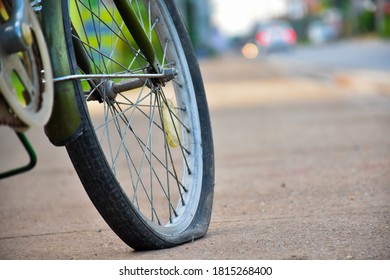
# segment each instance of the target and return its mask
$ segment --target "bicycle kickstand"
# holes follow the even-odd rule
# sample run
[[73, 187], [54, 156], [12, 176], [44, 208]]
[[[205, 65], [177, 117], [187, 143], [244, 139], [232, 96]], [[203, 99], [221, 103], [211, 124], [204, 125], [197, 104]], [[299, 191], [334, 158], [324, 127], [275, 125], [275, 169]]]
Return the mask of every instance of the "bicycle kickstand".
[[37, 157], [35, 152], [32, 146], [24, 134], [25, 133], [15, 132], [17, 135], [22, 144], [26, 151], [30, 159], [28, 164], [24, 166], [14, 169], [1, 173], [0, 174], [0, 179], [2, 179], [16, 175], [29, 171], [34, 168], [37, 162]]

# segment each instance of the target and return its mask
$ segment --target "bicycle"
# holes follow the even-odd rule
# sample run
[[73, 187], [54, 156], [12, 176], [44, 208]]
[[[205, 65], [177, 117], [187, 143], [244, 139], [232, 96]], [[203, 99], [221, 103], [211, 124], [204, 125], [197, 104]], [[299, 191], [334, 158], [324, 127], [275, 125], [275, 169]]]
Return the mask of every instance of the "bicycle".
[[2, 173], [3, 178], [34, 168], [35, 154], [23, 132], [31, 126], [43, 127], [50, 142], [56, 146], [65, 146], [82, 184], [95, 207], [114, 232], [128, 245], [136, 250], [151, 250], [171, 247], [203, 237], [208, 230], [212, 210], [214, 187], [214, 157], [211, 125], [205, 92], [199, 66], [187, 32], [173, 0], [155, 0], [74, 0], [50, 1], [0, 0], [0, 123], [12, 127], [17, 133], [31, 157], [31, 161], [26, 167]]

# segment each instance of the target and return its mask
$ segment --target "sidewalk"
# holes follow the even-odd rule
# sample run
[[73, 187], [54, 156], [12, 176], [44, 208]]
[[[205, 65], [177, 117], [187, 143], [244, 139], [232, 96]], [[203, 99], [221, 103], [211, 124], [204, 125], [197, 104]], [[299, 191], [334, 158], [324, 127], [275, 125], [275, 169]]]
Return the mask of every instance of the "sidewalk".
[[[215, 147], [216, 181], [213, 215], [209, 231], [205, 238], [173, 249], [147, 252], [135, 252], [116, 237], [96, 211], [82, 187], [64, 149], [51, 146], [41, 130], [33, 129], [27, 133], [38, 153], [38, 166], [29, 173], [0, 182], [0, 259], [127, 259], [131, 260], [180, 259], [186, 260], [203, 259], [390, 259], [390, 96], [370, 89], [358, 91], [342, 80], [336, 82], [299, 75], [291, 75], [286, 69], [269, 62], [250, 61], [235, 57], [200, 61], [210, 105]], [[10, 163], [24, 158], [24, 153], [17, 148], [14, 139], [0, 130], [0, 155]]]

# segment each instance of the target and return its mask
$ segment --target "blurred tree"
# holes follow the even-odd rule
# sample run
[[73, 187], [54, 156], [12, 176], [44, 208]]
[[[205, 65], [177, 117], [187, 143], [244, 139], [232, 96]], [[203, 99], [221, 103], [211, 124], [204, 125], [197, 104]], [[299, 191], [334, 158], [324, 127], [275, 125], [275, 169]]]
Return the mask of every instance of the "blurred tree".
[[388, 0], [377, 0], [377, 5], [376, 24], [378, 29], [381, 35], [385, 37], [390, 37], [390, 1]]
[[210, 29], [211, 31], [210, 22], [210, 7], [209, 0], [176, 0], [176, 2], [181, 11], [193, 44], [195, 48], [198, 53], [207, 52], [210, 47], [209, 45]]

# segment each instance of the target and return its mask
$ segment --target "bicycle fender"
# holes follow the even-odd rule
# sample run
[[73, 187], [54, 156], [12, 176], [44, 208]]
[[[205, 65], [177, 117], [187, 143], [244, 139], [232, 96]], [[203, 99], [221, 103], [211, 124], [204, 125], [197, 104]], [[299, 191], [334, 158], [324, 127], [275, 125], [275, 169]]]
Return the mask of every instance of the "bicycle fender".
[[[64, 81], [54, 83], [54, 103], [51, 117], [48, 123], [45, 127], [45, 132], [51, 143], [57, 146], [64, 146], [78, 137], [82, 132], [81, 123], [82, 123], [80, 114], [78, 101], [74, 89], [73, 81]], [[45, 36], [49, 51], [54, 77], [60, 77], [70, 75], [71, 72], [68, 57], [68, 52], [66, 39], [64, 32], [66, 32], [64, 27], [63, 18], [61, 11], [61, 1], [42, 1], [42, 29]]]

